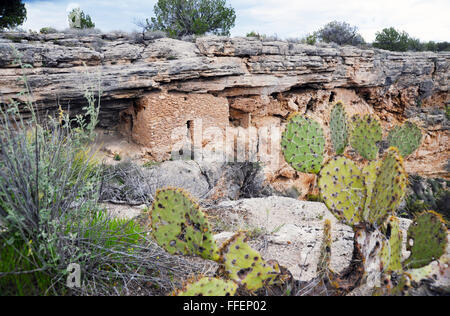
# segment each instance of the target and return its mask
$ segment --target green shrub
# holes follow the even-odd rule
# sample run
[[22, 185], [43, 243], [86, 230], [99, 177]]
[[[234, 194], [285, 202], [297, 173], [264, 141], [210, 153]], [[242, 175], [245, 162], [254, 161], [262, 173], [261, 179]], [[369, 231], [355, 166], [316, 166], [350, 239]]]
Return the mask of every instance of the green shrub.
[[212, 33], [218, 35], [229, 35], [231, 27], [234, 27], [236, 16], [234, 9], [226, 6], [226, 0], [159, 0], [154, 7], [154, 17], [151, 18], [152, 21], [146, 20], [145, 30], [162, 31], [166, 33], [169, 37], [180, 38], [186, 35], [202, 35], [206, 33]]
[[266, 35], [257, 33], [258, 32], [252, 31], [248, 33], [247, 32], [246, 37], [251, 37], [261, 39], [266, 38]]
[[[130, 294], [130, 286], [137, 283], [144, 293], [156, 295], [172, 291], [178, 280], [185, 278], [192, 272], [198, 272], [193, 264], [169, 256], [147, 237], [147, 232], [135, 222], [111, 218], [98, 204], [103, 168], [95, 161], [93, 154], [86, 147], [95, 126], [84, 121], [85, 117], [70, 118], [65, 114], [44, 121], [34, 109], [34, 105], [31, 101], [24, 104], [13, 102], [2, 106], [0, 112], [0, 216], [0, 293], [7, 295], [113, 295]], [[82, 288], [66, 288], [67, 268], [72, 263], [80, 264]], [[91, 113], [90, 122], [96, 122], [98, 111], [91, 97], [85, 113]], [[25, 121], [20, 113], [25, 110], [31, 111], [31, 120]], [[30, 96], [27, 81], [25, 76], [23, 80], [27, 89], [21, 94]], [[153, 287], [143, 287], [151, 283]], [[177, 279], [170, 279], [170, 274]]]
[[41, 28], [40, 31], [41, 34], [50, 34], [59, 32], [54, 28], [50, 27], [43, 27], [45, 28]]
[[358, 28], [347, 23], [343, 22], [333, 21], [324, 26], [322, 29], [317, 32], [317, 36], [322, 42], [329, 43], [335, 43], [339, 45], [351, 45], [355, 46], [360, 45], [365, 43], [364, 39], [358, 32]]
[[426, 50], [426, 45], [421, 43], [419, 39], [414, 38], [404, 31], [399, 31], [392, 27], [386, 28], [381, 31], [376, 33], [376, 38], [373, 44], [374, 47], [386, 50], [406, 52], [407, 51], [421, 51]]
[[[0, 292], [2, 296], [8, 296], [13, 295], [26, 296], [45, 295], [47, 291], [52, 285], [52, 277], [43, 271], [37, 271], [35, 263], [41, 264], [33, 254], [32, 249], [29, 244], [22, 240], [16, 241], [10, 244], [2, 238], [0, 238], [3, 242], [0, 246]], [[23, 273], [15, 274], [16, 271], [28, 271], [28, 273]], [[2, 276], [2, 272], [11, 272], [11, 274], [5, 275]]]
[[317, 36], [318, 38], [317, 32], [315, 32], [311, 34], [308, 34], [303, 38], [301, 40], [302, 43], [310, 45], [315, 45], [317, 42]]

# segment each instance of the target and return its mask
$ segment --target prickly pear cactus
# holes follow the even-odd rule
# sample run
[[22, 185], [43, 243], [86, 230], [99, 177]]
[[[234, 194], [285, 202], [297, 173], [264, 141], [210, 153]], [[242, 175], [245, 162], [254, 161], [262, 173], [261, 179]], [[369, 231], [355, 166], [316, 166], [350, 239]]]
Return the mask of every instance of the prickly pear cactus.
[[322, 242], [319, 261], [318, 262], [317, 270], [318, 274], [323, 276], [327, 275], [330, 270], [331, 254], [332, 239], [331, 232], [331, 220], [327, 219], [324, 224], [323, 240]]
[[368, 215], [369, 205], [372, 198], [373, 191], [374, 185], [375, 187], [375, 182], [380, 169], [382, 161], [378, 160], [376, 161], [372, 161], [370, 162], [364, 167], [362, 172], [363, 174], [365, 184], [367, 193], [366, 198], [365, 207], [363, 215], [363, 220], [367, 219]]
[[323, 131], [319, 124], [313, 120], [305, 117], [299, 114], [296, 114], [290, 118], [282, 137], [281, 145], [285, 159], [294, 169], [300, 172], [317, 174], [320, 170], [324, 157], [325, 140]]
[[210, 226], [199, 206], [181, 189], [176, 189], [169, 188], [160, 190], [156, 194], [151, 213], [151, 219], [152, 233], [158, 244], [172, 254], [189, 255], [197, 255], [205, 259], [218, 260], [219, 256], [217, 246], [214, 240]]
[[216, 278], [208, 277], [204, 277], [197, 281], [191, 283], [187, 283], [182, 290], [175, 291], [172, 295], [176, 296], [234, 296], [238, 287], [236, 283], [232, 281], [228, 281]]
[[362, 118], [358, 115], [354, 115], [351, 120], [351, 130], [350, 143], [353, 149], [357, 151], [364, 158], [369, 160], [373, 160], [377, 158], [378, 149], [377, 144], [378, 142], [382, 141], [382, 130], [381, 125], [378, 119], [371, 115], [366, 115]]
[[400, 226], [398, 218], [391, 216], [387, 221], [384, 228], [385, 232], [386, 240], [383, 246], [381, 254], [381, 259], [383, 266], [383, 270], [386, 272], [398, 272], [402, 271], [402, 249], [403, 235], [400, 229]]
[[368, 207], [367, 216], [365, 220], [376, 226], [381, 226], [384, 221], [396, 211], [405, 194], [407, 181], [406, 173], [404, 169], [403, 160], [397, 149], [391, 146], [388, 150], [379, 169], [372, 192], [372, 197]]
[[333, 147], [337, 155], [343, 154], [348, 143], [347, 120], [346, 113], [343, 104], [339, 101], [333, 108], [331, 112], [330, 119], [330, 134]]
[[408, 258], [404, 263], [404, 267], [407, 269], [416, 269], [424, 267], [431, 263], [431, 262], [440, 258], [445, 252], [447, 245], [447, 229], [445, 225], [445, 222], [439, 214], [430, 211], [424, 213], [414, 220], [408, 231], [407, 240], [407, 250], [411, 252], [410, 256]]
[[422, 140], [422, 131], [418, 126], [411, 122], [407, 122], [401, 126], [397, 126], [392, 130], [390, 132], [388, 136], [388, 142], [390, 146], [393, 146], [398, 148], [402, 156], [405, 157], [410, 155], [416, 150], [420, 147]]
[[220, 250], [223, 273], [230, 279], [245, 287], [248, 291], [255, 291], [267, 285], [271, 285], [280, 282], [281, 271], [278, 265], [271, 265], [263, 260], [260, 254], [246, 243], [246, 237], [244, 232], [240, 232], [235, 235], [222, 246]]
[[337, 218], [351, 225], [357, 224], [361, 221], [366, 198], [366, 189], [362, 172], [354, 162], [344, 157], [335, 157], [328, 162], [322, 169], [319, 175], [318, 184], [321, 196], [327, 206]]

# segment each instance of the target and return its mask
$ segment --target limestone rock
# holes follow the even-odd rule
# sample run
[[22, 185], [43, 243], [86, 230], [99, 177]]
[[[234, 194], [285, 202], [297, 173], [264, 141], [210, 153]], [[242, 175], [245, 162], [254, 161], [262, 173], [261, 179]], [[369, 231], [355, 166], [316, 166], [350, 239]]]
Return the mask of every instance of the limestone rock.
[[[151, 136], [161, 130], [161, 125], [172, 129], [177, 127], [158, 118], [150, 119], [153, 114], [174, 112], [170, 100], [187, 98], [185, 103], [179, 101], [180, 109], [198, 107], [199, 111], [194, 113], [210, 124], [219, 124], [221, 129], [230, 122], [244, 128], [259, 127], [269, 121], [279, 120], [277, 124], [282, 125], [287, 116], [295, 111], [307, 114], [326, 125], [330, 104], [342, 99], [348, 108], [349, 115], [370, 113], [377, 114], [381, 119], [385, 132], [395, 124], [402, 123], [409, 115], [424, 121], [425, 136], [423, 146], [406, 161], [407, 171], [435, 177], [450, 177], [445, 168], [450, 152], [448, 122], [443, 111], [450, 101], [450, 52], [414, 52], [402, 53], [381, 50], [322, 44], [315, 46], [277, 41], [262, 41], [256, 38], [206, 36], [197, 39], [194, 43], [165, 38], [139, 40], [122, 33], [100, 34], [55, 34], [15, 33], [0, 33], [0, 100], [21, 99], [16, 95], [24, 89], [19, 79], [22, 74], [27, 75], [35, 101], [42, 113], [58, 110], [58, 102], [64, 108], [69, 108], [72, 115], [79, 114], [85, 105], [84, 90], [88, 85], [102, 90], [100, 121], [101, 127], [112, 127], [125, 120], [130, 127], [132, 140], [149, 148], [156, 161], [168, 159], [167, 148], [157, 141], [171, 135], [171, 130]], [[20, 54], [22, 62], [33, 67], [21, 70], [15, 60]], [[205, 114], [201, 108], [210, 107], [211, 102], [221, 104]], [[183, 117], [179, 124], [184, 125], [193, 118]], [[218, 108], [223, 121], [214, 120]], [[158, 102], [150, 102], [153, 95]], [[429, 109], [436, 108], [439, 112]]]
[[333, 242], [332, 247], [331, 268], [336, 272], [341, 272], [348, 266], [352, 257], [353, 247], [353, 231], [351, 227], [338, 223], [336, 219], [328, 210], [324, 204], [320, 203], [299, 201], [295, 199], [280, 197], [261, 198], [222, 202], [217, 206], [212, 206], [216, 214], [226, 217], [231, 216], [230, 220], [236, 225], [235, 229], [241, 228], [245, 230], [262, 232], [263, 236], [251, 242], [254, 247], [260, 251], [266, 260], [274, 259], [287, 268], [293, 275], [295, 279], [302, 281], [310, 281], [315, 277], [323, 234], [323, 227], [325, 219], [330, 219], [332, 223], [332, 234]]

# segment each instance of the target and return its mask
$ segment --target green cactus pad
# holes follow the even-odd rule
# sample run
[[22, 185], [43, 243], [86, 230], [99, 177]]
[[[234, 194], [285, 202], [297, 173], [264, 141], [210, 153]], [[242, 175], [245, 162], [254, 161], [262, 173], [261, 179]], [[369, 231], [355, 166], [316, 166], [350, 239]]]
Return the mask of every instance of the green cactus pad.
[[390, 272], [394, 271], [397, 272], [402, 271], [402, 251], [403, 235], [400, 229], [399, 219], [395, 217], [390, 217], [385, 224], [384, 232], [387, 239], [383, 246], [381, 254], [381, 260], [383, 264], [383, 270], [386, 272]]
[[388, 136], [388, 141], [390, 146], [393, 146], [398, 148], [402, 156], [405, 157], [410, 155], [416, 150], [420, 147], [422, 140], [422, 131], [418, 126], [411, 122], [407, 122], [401, 126], [397, 126], [392, 130], [390, 132]]
[[351, 128], [350, 143], [353, 149], [357, 151], [364, 158], [369, 160], [373, 160], [377, 158], [378, 149], [377, 144], [378, 142], [382, 141], [382, 130], [381, 125], [378, 119], [371, 115], [366, 115], [362, 118], [358, 115], [354, 115], [351, 120]]
[[200, 208], [183, 190], [167, 188], [168, 189], [159, 190], [156, 194], [151, 213], [151, 218], [152, 234], [160, 246], [167, 250], [170, 254], [191, 255], [197, 255], [205, 259], [218, 260], [219, 256], [217, 246], [213, 238], [212, 231], [206, 218]]
[[390, 216], [394, 214], [402, 200], [405, 194], [407, 181], [406, 173], [404, 169], [403, 160], [397, 149], [391, 146], [388, 150], [379, 169], [372, 192], [372, 196], [367, 213], [368, 215], [366, 220], [370, 223], [376, 226], [381, 226], [384, 221]]
[[236, 292], [238, 287], [236, 283], [232, 281], [226, 281], [221, 279], [209, 277], [205, 277], [196, 282], [186, 284], [182, 291], [177, 291], [173, 294], [176, 296], [234, 296]]
[[444, 254], [447, 246], [447, 229], [445, 225], [445, 222], [439, 214], [430, 211], [422, 214], [417, 218], [414, 221], [409, 228], [407, 238], [407, 250], [411, 252], [410, 256], [404, 263], [404, 267], [407, 269], [416, 269], [424, 267], [431, 263], [432, 261], [437, 260]]
[[364, 167], [363, 172], [364, 179], [367, 192], [365, 207], [364, 211], [363, 218], [365, 221], [368, 217], [368, 215], [369, 205], [372, 198], [373, 189], [375, 184], [375, 182], [381, 166], [381, 161], [377, 160], [378, 161], [373, 161], [369, 162], [369, 164]]
[[330, 270], [331, 254], [332, 241], [331, 228], [331, 221], [328, 219], [326, 219], [324, 225], [323, 237], [317, 269], [318, 274], [323, 275], [327, 274]]
[[282, 137], [281, 145], [285, 159], [295, 170], [305, 173], [313, 173], [317, 174], [320, 170], [324, 158], [325, 140], [323, 131], [319, 124], [311, 119], [303, 117], [302, 115], [297, 114], [290, 118]]
[[335, 157], [326, 164], [322, 169], [319, 175], [318, 184], [322, 198], [327, 206], [338, 219], [342, 220], [351, 225], [360, 223], [366, 199], [366, 189], [364, 183], [364, 179], [361, 171], [355, 163], [344, 157]]
[[246, 242], [247, 240], [244, 232], [240, 232], [235, 235], [222, 246], [220, 250], [221, 257], [220, 261], [222, 265], [223, 273], [230, 279], [245, 287], [247, 290], [252, 291], [258, 290], [264, 286], [275, 284], [280, 282], [281, 272], [280, 267], [276, 264], [272, 265], [264, 261], [259, 252], [251, 248]]
[[330, 134], [333, 147], [337, 155], [343, 154], [348, 143], [347, 119], [345, 110], [343, 104], [339, 101], [333, 108], [330, 115]]

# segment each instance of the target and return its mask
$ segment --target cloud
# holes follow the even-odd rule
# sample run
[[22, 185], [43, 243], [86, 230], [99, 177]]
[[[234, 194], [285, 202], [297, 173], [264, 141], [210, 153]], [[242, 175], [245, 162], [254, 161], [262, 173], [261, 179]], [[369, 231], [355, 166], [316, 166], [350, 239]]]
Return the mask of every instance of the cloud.
[[239, 8], [241, 2], [249, 3], [237, 11], [238, 17], [237, 26], [234, 32], [243, 34], [252, 30], [268, 34], [277, 34], [286, 37], [290, 36], [297, 37], [317, 30], [327, 23], [334, 20], [344, 21], [357, 26], [364, 37], [369, 41], [374, 40], [376, 32], [386, 27], [394, 26], [399, 29], [407, 31], [411, 36], [418, 37], [424, 40], [449, 40], [450, 20], [448, 16], [450, 9], [450, 2], [446, 0], [398, 0], [394, 1], [390, 0], [342, 0], [338, 1], [322, 0], [265, 0], [251, 1], [231, 0], [233, 6]]
[[[255, 31], [270, 35], [276, 34], [281, 37], [300, 37], [317, 30], [327, 23], [334, 20], [347, 22], [359, 27], [360, 32], [367, 41], [374, 41], [375, 33], [386, 27], [392, 26], [424, 41], [428, 40], [445, 41], [450, 41], [450, 20], [448, 16], [450, 9], [450, 1], [444, 0], [335, 0], [227, 0], [229, 4], [235, 8], [237, 16], [236, 26], [232, 31], [232, 36], [242, 36], [251, 31]], [[67, 16], [67, 10], [73, 5], [77, 5], [91, 16], [97, 27], [104, 31], [119, 30], [131, 31], [138, 28], [133, 21], [145, 19], [152, 16], [155, 0], [144, 1], [140, 0], [94, 0], [61, 0], [52, 1], [34, 0], [25, 0], [29, 17], [23, 28], [28, 29], [39, 29], [45, 26], [52, 26], [56, 28], [63, 29], [68, 27]]]
[[66, 12], [67, 13], [69, 13], [74, 9], [80, 8], [80, 5], [77, 3], [70, 3], [67, 5]]

